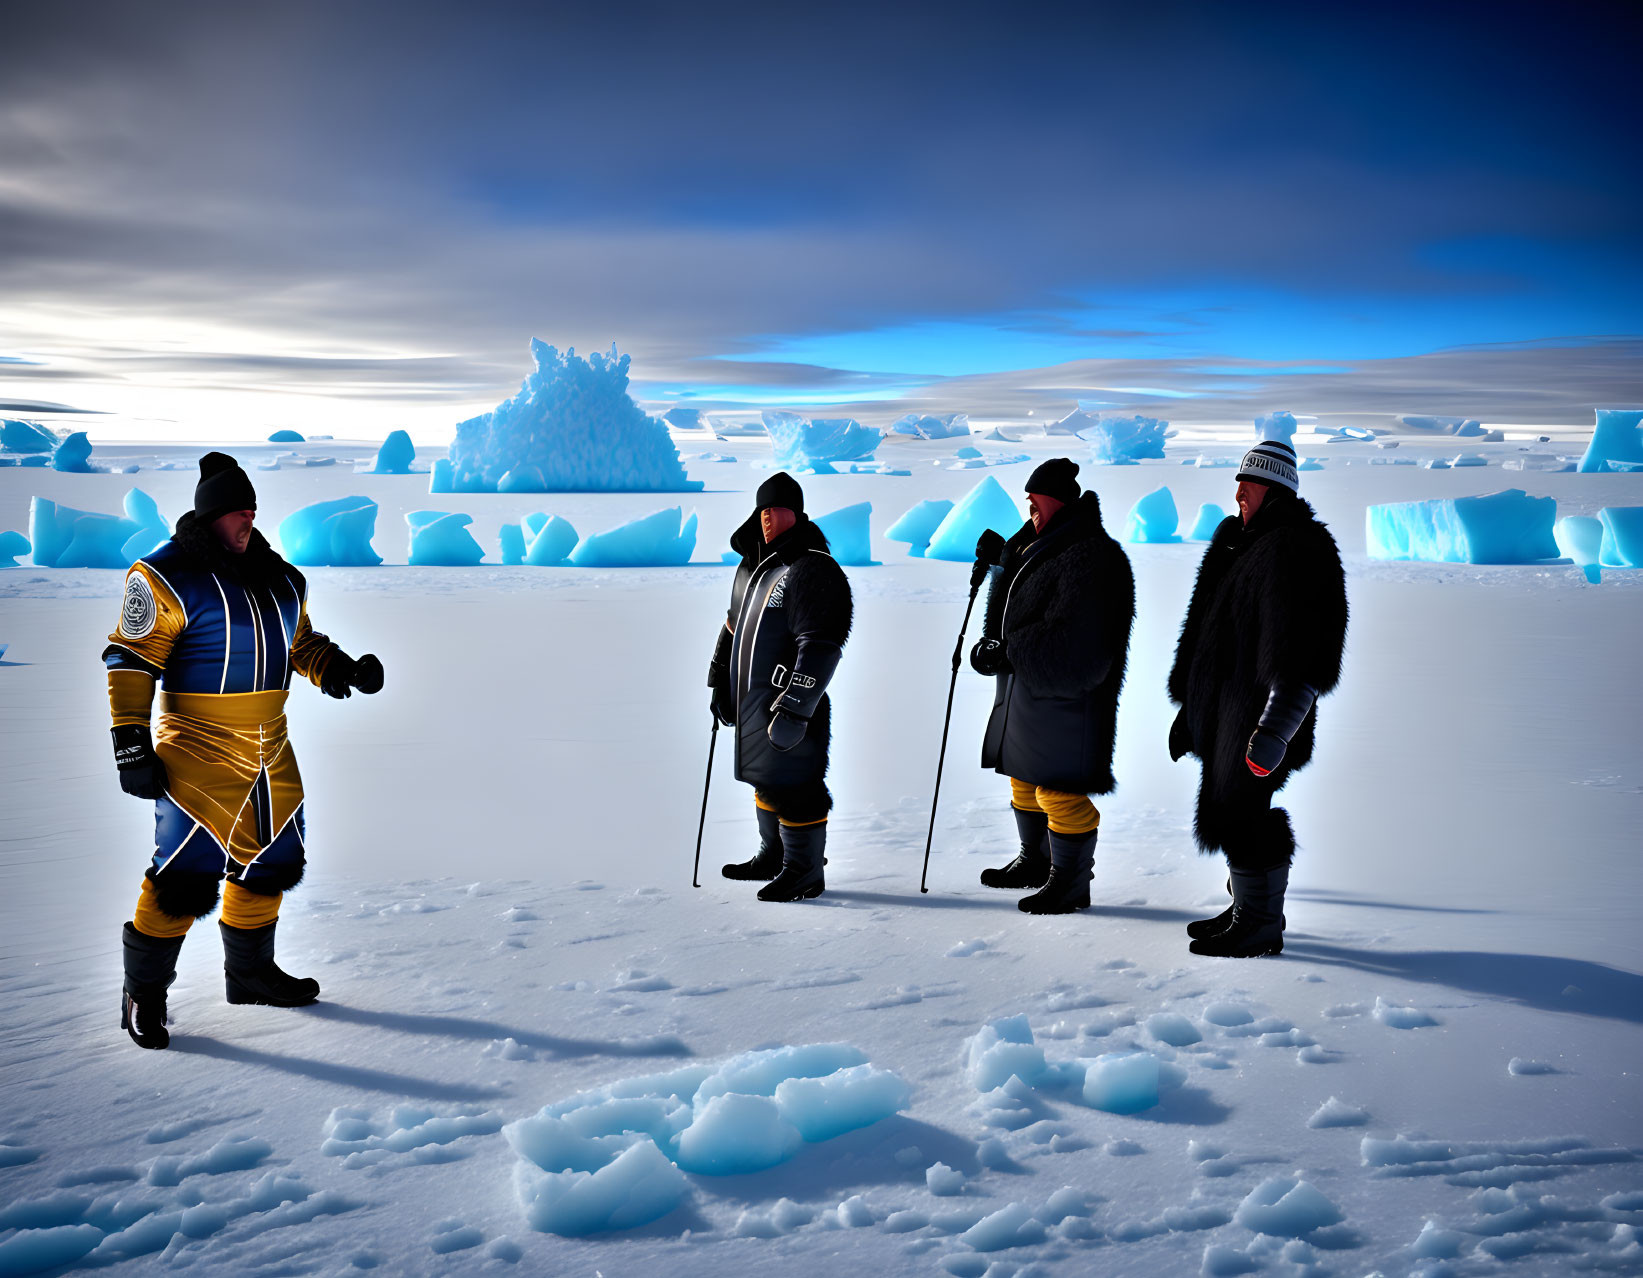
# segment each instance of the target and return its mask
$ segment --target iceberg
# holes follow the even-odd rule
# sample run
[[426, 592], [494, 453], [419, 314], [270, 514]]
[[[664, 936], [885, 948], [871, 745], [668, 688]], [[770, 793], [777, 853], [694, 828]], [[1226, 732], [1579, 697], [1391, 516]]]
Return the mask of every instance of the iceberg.
[[300, 443], [305, 442], [304, 436], [296, 431], [289, 429], [279, 429], [268, 436], [268, 442], [277, 443]]
[[152, 498], [141, 490], [133, 488], [124, 496], [124, 516], [83, 511], [38, 497], [31, 498], [29, 539], [36, 566], [67, 568], [127, 568], [139, 555], [148, 553], [169, 537], [169, 530]]
[[1407, 428], [1435, 434], [1445, 434], [1464, 437], [1477, 437], [1485, 434], [1479, 420], [1453, 416], [1403, 415], [1398, 420]]
[[1291, 412], [1280, 410], [1257, 417], [1254, 421], [1255, 436], [1257, 441], [1268, 440], [1275, 440], [1290, 444], [1293, 448], [1293, 438], [1297, 428], [1297, 420]]
[[1020, 529], [1024, 521], [1019, 508], [993, 476], [985, 477], [955, 506], [948, 512], [931, 536], [924, 557], [964, 563], [974, 562], [976, 544], [982, 532], [989, 528], [1008, 538]]
[[1212, 540], [1215, 532], [1227, 514], [1219, 505], [1212, 503], [1203, 503], [1200, 508], [1191, 531], [1187, 536], [1186, 540], [1198, 542], [1207, 542]]
[[818, 517], [813, 521], [827, 538], [831, 555], [839, 564], [851, 566], [872, 566], [876, 563], [871, 556], [870, 516], [872, 507], [870, 502], [860, 502]]
[[909, 544], [909, 554], [914, 557], [923, 557], [933, 535], [954, 506], [953, 502], [941, 498], [921, 501], [904, 513], [884, 534], [887, 540]]
[[971, 433], [967, 413], [956, 413], [937, 416], [909, 413], [894, 421], [888, 433], [913, 436], [924, 439], [940, 439], [967, 436]]
[[471, 566], [479, 564], [484, 558], [483, 550], [467, 529], [473, 518], [466, 514], [435, 511], [413, 511], [405, 515], [409, 531], [408, 563], [412, 566]]
[[277, 535], [285, 558], [296, 566], [366, 567], [379, 565], [383, 560], [372, 548], [378, 504], [364, 496], [350, 496], [311, 504], [300, 508], [280, 522]]
[[415, 449], [407, 431], [400, 429], [390, 432], [378, 450], [374, 464], [369, 473], [378, 474], [411, 474], [415, 453]]
[[662, 415], [662, 420], [670, 426], [684, 430], [694, 430], [706, 428], [707, 424], [703, 419], [702, 410], [692, 407], [676, 406]]
[[50, 454], [57, 448], [59, 441], [55, 434], [44, 427], [25, 421], [9, 419], [0, 419], [0, 447], [8, 451], [25, 454]]
[[672, 507], [582, 539], [570, 554], [570, 562], [577, 567], [602, 567], [678, 566], [688, 562], [695, 548], [697, 517], [694, 511], [681, 522], [682, 508]]
[[32, 544], [28, 538], [19, 532], [9, 531], [0, 532], [0, 569], [18, 567], [17, 557], [29, 554], [32, 549]]
[[1559, 556], [1552, 529], [1556, 513], [1556, 499], [1530, 497], [1521, 490], [1512, 489], [1483, 496], [1371, 506], [1366, 511], [1367, 550], [1370, 558], [1484, 564], [1528, 563]]
[[1132, 508], [1127, 519], [1123, 539], [1128, 542], [1161, 544], [1178, 542], [1182, 540], [1177, 532], [1178, 514], [1171, 490], [1167, 486], [1156, 490], [1139, 499]]
[[1560, 553], [1581, 569], [1590, 582], [1597, 585], [1601, 579], [1602, 546], [1605, 534], [1605, 526], [1601, 519], [1587, 516], [1568, 516], [1556, 520], [1553, 529], [1554, 540]]
[[1643, 507], [1609, 507], [1599, 511], [1598, 517], [1603, 530], [1600, 552], [1600, 563], [1606, 567], [1643, 567]]
[[564, 564], [569, 558], [579, 539], [578, 533], [568, 521], [556, 515], [549, 517], [534, 515], [527, 517], [525, 531], [529, 535], [523, 562], [531, 566], [552, 566]]
[[[493, 492], [511, 474], [510, 491], [697, 491], [703, 484], [689, 480], [665, 423], [644, 413], [628, 394], [630, 358], [615, 351], [585, 359], [533, 339], [530, 348], [536, 367], [524, 380], [519, 393], [492, 411], [459, 424], [445, 466], [434, 464], [430, 492]], [[539, 477], [541, 488], [526, 487]]]
[[1643, 409], [1597, 409], [1593, 436], [1578, 466], [1579, 473], [1602, 473], [1610, 469], [1609, 462], [1643, 463]]
[[[1091, 456], [1096, 462], [1104, 464], [1131, 464], [1142, 459], [1161, 459], [1165, 457], [1164, 442], [1169, 433], [1167, 421], [1138, 415], [1127, 417], [1101, 417], [1080, 410], [1080, 414], [1088, 420], [1074, 431], [1077, 436], [1091, 443]], [[1061, 424], [1070, 426], [1075, 424], [1070, 417]]]
[[92, 447], [87, 432], [71, 432], [52, 450], [51, 469], [66, 473], [97, 473], [97, 468], [89, 463]]
[[865, 427], [853, 419], [820, 419], [808, 421], [796, 413], [772, 410], [762, 412], [762, 419], [773, 448], [773, 458], [777, 468], [793, 470], [814, 470], [823, 464], [870, 459], [884, 434], [876, 428]]

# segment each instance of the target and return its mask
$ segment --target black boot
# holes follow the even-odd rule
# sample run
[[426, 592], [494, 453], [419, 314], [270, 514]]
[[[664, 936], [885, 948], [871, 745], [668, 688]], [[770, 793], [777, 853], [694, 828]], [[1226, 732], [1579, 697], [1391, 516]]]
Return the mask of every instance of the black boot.
[[1038, 888], [1046, 884], [1050, 873], [1050, 860], [1048, 844], [1048, 815], [1041, 811], [1024, 811], [1012, 805], [1021, 845], [1021, 851], [1011, 863], [999, 868], [989, 868], [981, 870], [980, 881], [985, 886], [1004, 889]]
[[219, 924], [223, 940], [227, 1001], [232, 1004], [261, 1004], [282, 1007], [302, 1006], [316, 1001], [320, 991], [318, 982], [310, 978], [295, 978], [284, 972], [273, 960], [277, 921], [255, 929], [239, 929], [224, 923]]
[[1087, 908], [1090, 904], [1090, 883], [1093, 876], [1093, 858], [1099, 830], [1078, 834], [1061, 834], [1051, 830], [1048, 834], [1051, 866], [1046, 884], [1040, 891], [1022, 899], [1017, 905], [1021, 911], [1033, 914], [1061, 914]]
[[[1215, 935], [1222, 931], [1231, 923], [1234, 912], [1233, 906], [1229, 906], [1226, 910], [1211, 918], [1190, 922], [1186, 929], [1189, 936], [1194, 939]], [[1232, 882], [1230, 875], [1225, 882], [1225, 889], [1230, 897], [1233, 891]]]
[[734, 880], [767, 882], [775, 878], [781, 870], [783, 858], [780, 822], [776, 812], [760, 807], [756, 809], [761, 845], [758, 853], [748, 861], [723, 865], [721, 872], [724, 877]]
[[775, 879], [759, 890], [758, 897], [761, 901], [789, 902], [807, 899], [821, 895], [824, 890], [824, 856], [827, 822], [823, 820], [809, 825], [780, 827], [783, 853], [781, 870]]
[[1283, 908], [1289, 870], [1287, 864], [1263, 871], [1232, 870], [1234, 900], [1230, 923], [1220, 932], [1193, 940], [1189, 947], [1192, 953], [1209, 956], [1248, 958], [1282, 953], [1285, 922]]
[[121, 1026], [140, 1047], [163, 1050], [170, 1044], [167, 1026], [167, 990], [175, 978], [175, 966], [184, 937], [158, 938], [139, 932], [131, 921], [123, 927], [124, 980], [121, 1003]]

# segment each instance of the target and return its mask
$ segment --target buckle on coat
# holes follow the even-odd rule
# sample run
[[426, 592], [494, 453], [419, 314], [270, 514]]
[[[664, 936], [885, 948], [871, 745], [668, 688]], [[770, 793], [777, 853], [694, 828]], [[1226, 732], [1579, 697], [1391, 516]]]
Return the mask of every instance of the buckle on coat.
[[775, 668], [772, 675], [772, 686], [781, 689], [786, 688], [790, 672], [784, 665], [778, 664]]

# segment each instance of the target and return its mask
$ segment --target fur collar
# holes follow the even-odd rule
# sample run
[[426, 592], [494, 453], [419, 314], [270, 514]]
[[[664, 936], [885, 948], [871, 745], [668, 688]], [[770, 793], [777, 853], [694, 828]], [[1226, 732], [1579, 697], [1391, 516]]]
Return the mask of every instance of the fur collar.
[[293, 570], [271, 546], [260, 530], [253, 528], [247, 550], [242, 554], [235, 554], [224, 548], [209, 526], [199, 520], [195, 511], [190, 510], [179, 517], [173, 533], [172, 542], [194, 570], [218, 575], [241, 586], [259, 586], [286, 580], [293, 575]]
[[827, 539], [818, 526], [803, 512], [798, 513], [796, 524], [771, 543], [764, 543], [758, 510], [742, 523], [730, 537], [731, 548], [741, 556], [744, 563], [752, 566], [763, 560], [769, 553], [776, 553], [785, 564], [792, 564], [798, 557], [811, 550], [829, 551]]

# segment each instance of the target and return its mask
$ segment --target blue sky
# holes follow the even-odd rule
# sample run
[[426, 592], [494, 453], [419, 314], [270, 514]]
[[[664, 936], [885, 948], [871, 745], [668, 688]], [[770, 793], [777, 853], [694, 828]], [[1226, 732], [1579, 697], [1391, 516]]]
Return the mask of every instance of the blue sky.
[[[90, 3], [14, 10], [0, 62], [0, 403], [71, 405], [133, 422], [418, 423], [430, 430], [507, 395], [525, 370], [527, 339], [632, 352], [639, 394], [721, 404], [857, 405], [864, 415], [945, 408], [1003, 415], [1087, 396], [1224, 418], [1286, 393], [1297, 411], [1342, 411], [1365, 383], [1418, 412], [1467, 398], [1471, 415], [1562, 412], [1641, 395], [1636, 363], [1643, 334], [1643, 219], [1632, 5], [1261, 5], [838, 5], [801, 12], [766, 5], [314, 4]], [[1546, 385], [1517, 387], [1526, 344]]]

